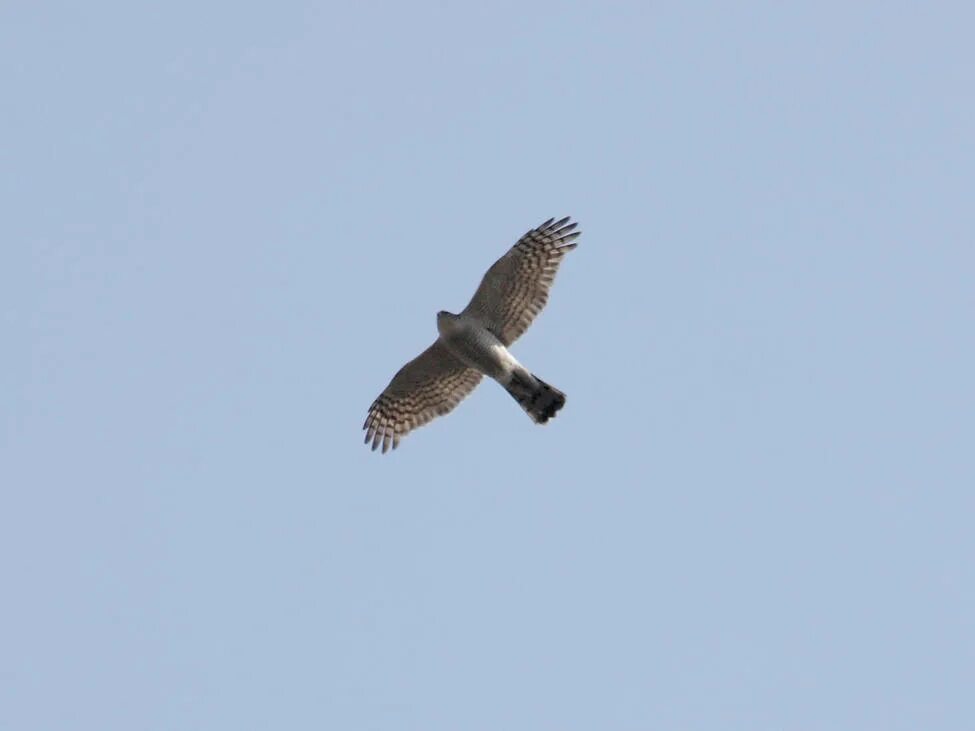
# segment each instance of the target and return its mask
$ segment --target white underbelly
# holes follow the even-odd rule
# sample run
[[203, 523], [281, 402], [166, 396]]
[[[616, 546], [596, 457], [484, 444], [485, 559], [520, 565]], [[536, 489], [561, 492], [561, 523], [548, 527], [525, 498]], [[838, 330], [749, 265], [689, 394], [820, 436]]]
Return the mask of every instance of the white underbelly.
[[488, 330], [478, 327], [467, 326], [458, 329], [443, 340], [448, 349], [468, 365], [495, 379], [506, 382], [511, 373], [519, 364], [503, 344]]

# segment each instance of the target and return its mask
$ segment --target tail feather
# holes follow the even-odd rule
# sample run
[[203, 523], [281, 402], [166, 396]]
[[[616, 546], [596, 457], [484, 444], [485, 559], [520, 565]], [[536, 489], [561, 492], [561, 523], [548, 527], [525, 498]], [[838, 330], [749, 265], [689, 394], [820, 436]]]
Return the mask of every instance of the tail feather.
[[532, 374], [527, 373], [521, 374], [515, 373], [505, 388], [526, 412], [535, 423], [544, 424], [551, 418], [564, 406], [566, 399], [565, 394]]

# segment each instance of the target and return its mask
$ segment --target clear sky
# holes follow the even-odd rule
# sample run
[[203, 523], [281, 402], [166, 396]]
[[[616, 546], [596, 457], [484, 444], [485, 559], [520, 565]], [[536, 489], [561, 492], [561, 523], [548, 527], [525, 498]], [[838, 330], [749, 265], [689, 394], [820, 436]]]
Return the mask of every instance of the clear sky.
[[[975, 57], [971, 3], [420, 3], [4, 3], [0, 8], [0, 343], [0, 729], [7, 731], [329, 729], [464, 731], [971, 729], [975, 712]], [[584, 235], [562, 268], [548, 307], [513, 351], [530, 368], [569, 395], [566, 409], [541, 429], [494, 383], [485, 383], [451, 415], [414, 433], [385, 458], [361, 445], [364, 413], [395, 371], [435, 338], [435, 312], [463, 308], [486, 268], [532, 225], [561, 214], [578, 218]]]

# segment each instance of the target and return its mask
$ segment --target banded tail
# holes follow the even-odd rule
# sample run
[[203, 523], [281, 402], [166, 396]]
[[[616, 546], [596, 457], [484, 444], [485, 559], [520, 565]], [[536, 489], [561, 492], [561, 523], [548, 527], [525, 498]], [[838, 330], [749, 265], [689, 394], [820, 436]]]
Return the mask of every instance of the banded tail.
[[564, 406], [566, 399], [565, 394], [527, 371], [523, 373], [514, 372], [510, 381], [505, 387], [508, 392], [520, 405], [535, 423], [544, 424], [551, 418]]

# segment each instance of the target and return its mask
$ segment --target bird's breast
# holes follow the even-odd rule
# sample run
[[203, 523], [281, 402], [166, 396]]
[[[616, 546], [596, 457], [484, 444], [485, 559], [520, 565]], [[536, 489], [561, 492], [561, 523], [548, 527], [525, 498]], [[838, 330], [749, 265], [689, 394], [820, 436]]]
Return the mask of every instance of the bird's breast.
[[500, 340], [486, 328], [473, 321], [457, 321], [451, 331], [441, 336], [448, 349], [469, 366], [478, 370], [493, 378], [504, 378], [510, 371], [514, 360]]

